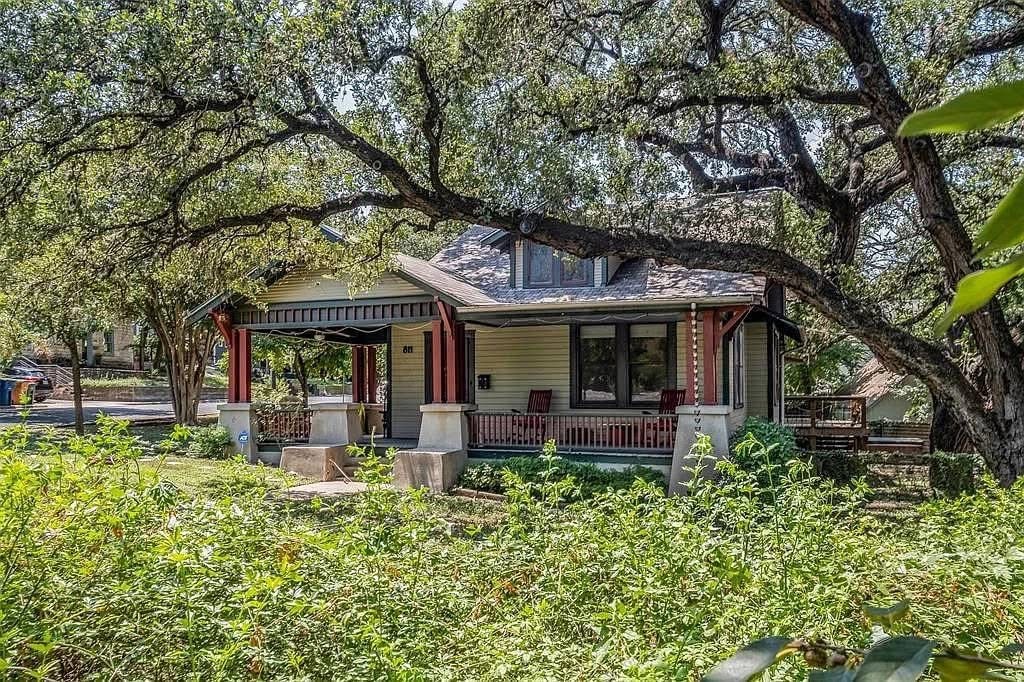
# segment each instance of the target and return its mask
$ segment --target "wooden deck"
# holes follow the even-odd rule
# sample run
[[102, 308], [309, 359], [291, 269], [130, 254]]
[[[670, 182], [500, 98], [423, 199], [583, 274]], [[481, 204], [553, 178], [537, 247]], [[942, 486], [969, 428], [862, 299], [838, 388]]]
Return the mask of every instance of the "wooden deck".
[[785, 423], [794, 429], [798, 445], [812, 451], [842, 450], [855, 452], [866, 451], [918, 454], [930, 452], [929, 424], [878, 423], [870, 425], [867, 421], [867, 406], [865, 396], [787, 396], [785, 404]]

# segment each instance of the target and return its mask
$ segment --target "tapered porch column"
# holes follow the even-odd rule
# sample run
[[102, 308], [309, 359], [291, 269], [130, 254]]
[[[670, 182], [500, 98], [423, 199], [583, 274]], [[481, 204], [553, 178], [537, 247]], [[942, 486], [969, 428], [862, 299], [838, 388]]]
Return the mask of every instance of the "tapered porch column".
[[436, 299], [439, 318], [432, 323], [432, 403], [463, 403], [466, 397], [466, 367], [465, 324], [456, 321], [454, 308], [443, 301]]
[[227, 398], [229, 403], [249, 403], [251, 399], [251, 331], [243, 328], [233, 328], [229, 314], [222, 311], [211, 313], [214, 323], [223, 338], [228, 349], [228, 383]]

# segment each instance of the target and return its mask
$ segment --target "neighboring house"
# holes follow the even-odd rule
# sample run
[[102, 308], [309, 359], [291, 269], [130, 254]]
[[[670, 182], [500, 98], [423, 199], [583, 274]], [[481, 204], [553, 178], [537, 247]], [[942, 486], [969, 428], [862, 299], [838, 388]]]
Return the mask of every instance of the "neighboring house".
[[[641, 463], [667, 467], [676, 448], [676, 406], [662, 404], [664, 389], [683, 389], [683, 411], [709, 428], [716, 418], [733, 431], [751, 414], [778, 421], [783, 417], [783, 355], [786, 338], [800, 340], [800, 329], [785, 316], [783, 288], [760, 277], [608, 257], [577, 260], [497, 229], [471, 227], [429, 261], [398, 254], [394, 268], [367, 290], [350, 290], [350, 283], [325, 271], [294, 268], [272, 277], [265, 292], [252, 302], [222, 295], [191, 314], [194, 321], [212, 315], [231, 348], [229, 401], [244, 410], [249, 400], [250, 342], [252, 333], [275, 333], [354, 345], [355, 403], [375, 394], [374, 364], [377, 353], [387, 353], [386, 399], [383, 409], [383, 443], [433, 452], [460, 445], [473, 457], [499, 457], [524, 450], [536, 452], [546, 439], [556, 439], [560, 451], [611, 464]], [[256, 441], [257, 419], [247, 415], [241, 445]], [[451, 412], [464, 421], [448, 430]], [[319, 439], [315, 413], [310, 442]], [[535, 391], [534, 414], [525, 414]]]
[[[134, 369], [136, 362], [136, 352], [134, 345], [136, 338], [135, 325], [118, 325], [108, 330], [94, 332], [80, 340], [80, 357], [84, 366], [91, 367], [102, 367], [116, 369]], [[67, 346], [54, 340], [44, 342], [32, 344], [25, 349], [23, 354], [31, 360], [41, 363], [67, 365], [71, 362]]]
[[910, 420], [918, 410], [914, 397], [915, 393], [923, 389], [919, 381], [913, 377], [888, 371], [876, 358], [872, 358], [860, 368], [839, 392], [844, 395], [863, 396], [866, 400], [867, 422], [889, 421], [900, 422]]

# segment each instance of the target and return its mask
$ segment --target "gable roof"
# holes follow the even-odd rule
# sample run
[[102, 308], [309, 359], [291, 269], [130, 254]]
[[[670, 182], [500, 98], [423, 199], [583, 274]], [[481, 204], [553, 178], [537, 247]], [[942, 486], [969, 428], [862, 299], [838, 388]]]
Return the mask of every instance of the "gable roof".
[[468, 229], [431, 259], [431, 263], [448, 272], [455, 273], [499, 304], [552, 304], [572, 302], [662, 301], [727, 297], [748, 298], [752, 301], [760, 299], [765, 291], [765, 278], [751, 274], [687, 268], [678, 265], [658, 264], [652, 259], [633, 259], [622, 264], [607, 285], [598, 287], [560, 288], [514, 288], [509, 278], [512, 251], [501, 237], [512, 237], [501, 231], [475, 225]]
[[873, 405], [890, 394], [890, 392], [898, 388], [911, 378], [906, 375], [897, 374], [885, 368], [877, 358], [873, 357], [859, 369], [843, 387], [840, 392], [846, 395], [854, 395], [866, 397], [869, 406]]
[[[687, 268], [677, 265], [658, 264], [652, 259], [635, 259], [623, 262], [607, 285], [572, 288], [515, 288], [510, 281], [514, 235], [487, 227], [471, 226], [429, 261], [404, 254], [395, 254], [394, 274], [459, 308], [501, 308], [519, 305], [542, 307], [577, 303], [607, 306], [618, 303], [637, 304], [701, 301], [712, 299], [730, 299], [738, 303], [759, 303], [764, 296], [765, 278], [751, 274]], [[190, 312], [187, 319], [194, 324], [216, 308], [237, 303], [237, 297], [226, 291]], [[253, 272], [271, 286], [294, 269], [278, 263]], [[325, 237], [334, 240], [340, 238], [333, 231], [325, 229]]]

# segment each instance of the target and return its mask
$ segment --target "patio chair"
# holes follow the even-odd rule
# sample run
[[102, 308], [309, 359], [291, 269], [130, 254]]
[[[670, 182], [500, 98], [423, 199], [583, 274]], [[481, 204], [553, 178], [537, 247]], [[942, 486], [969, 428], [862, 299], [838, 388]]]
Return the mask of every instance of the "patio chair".
[[517, 416], [513, 418], [513, 436], [517, 444], [543, 444], [545, 439], [546, 419], [540, 415], [549, 414], [553, 395], [553, 390], [530, 390], [525, 414], [513, 408], [512, 412]]
[[[660, 396], [658, 415], [675, 415], [677, 406], [685, 404], [686, 389], [662, 389]], [[659, 420], [654, 428], [646, 431], [647, 447], [653, 448], [663, 443], [670, 442], [669, 438], [665, 437], [665, 432], [676, 428], [674, 421], [664, 420]], [[652, 414], [650, 411], [643, 414]]]

